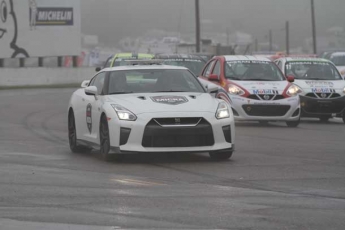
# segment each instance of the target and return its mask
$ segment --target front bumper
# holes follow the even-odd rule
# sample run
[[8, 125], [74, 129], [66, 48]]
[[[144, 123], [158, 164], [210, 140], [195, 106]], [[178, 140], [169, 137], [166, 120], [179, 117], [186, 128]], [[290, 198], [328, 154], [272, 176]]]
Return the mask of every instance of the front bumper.
[[[219, 120], [215, 118], [215, 113], [205, 112], [169, 112], [157, 114], [148, 113], [137, 115], [137, 121], [120, 121], [117, 119], [112, 119], [108, 122], [110, 134], [111, 153], [126, 153], [149, 152], [204, 152], [217, 151], [229, 149], [234, 149], [234, 142], [235, 134], [233, 117]], [[202, 118], [204, 121], [194, 127], [190, 126], [168, 126], [162, 127], [153, 122], [152, 118], [193, 118]]]
[[256, 100], [248, 98], [244, 98], [239, 96], [230, 96], [232, 101], [231, 105], [233, 110], [235, 120], [238, 121], [295, 121], [299, 119], [300, 113], [300, 105], [298, 96], [279, 100], [270, 100], [266, 101], [262, 100]]
[[323, 99], [317, 98], [313, 98], [300, 95], [301, 111], [301, 116], [305, 117], [309, 117], [330, 116], [340, 116], [343, 114], [345, 107], [345, 96], [344, 96], [337, 98]]

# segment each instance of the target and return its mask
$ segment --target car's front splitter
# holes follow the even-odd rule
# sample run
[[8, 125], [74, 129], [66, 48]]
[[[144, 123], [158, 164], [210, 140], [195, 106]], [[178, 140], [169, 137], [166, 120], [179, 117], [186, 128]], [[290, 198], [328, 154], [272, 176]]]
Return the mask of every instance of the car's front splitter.
[[267, 101], [263, 100], [255, 100], [238, 96], [231, 96], [233, 109], [234, 117], [236, 121], [297, 121], [300, 115], [300, 111], [299, 96], [278, 100], [271, 100]]
[[300, 95], [301, 111], [301, 116], [304, 117], [310, 117], [331, 116], [339, 116], [343, 114], [345, 107], [345, 96], [344, 96], [337, 98], [321, 99], [323, 98], [313, 98]]
[[[215, 113], [205, 112], [168, 112], [170, 113], [152, 114], [150, 113], [138, 115], [138, 119], [132, 122], [112, 121], [109, 122], [109, 127], [111, 139], [110, 141], [113, 148], [113, 152], [169, 152], [206, 152], [215, 151], [233, 148], [235, 136], [233, 117], [219, 120], [215, 118]], [[204, 120], [194, 127], [185, 126], [178, 125], [170, 127], [161, 127], [158, 125], [152, 126], [152, 118], [190, 118], [199, 117]], [[128, 139], [121, 142], [121, 136]], [[128, 136], [122, 131], [130, 132]], [[210, 136], [212, 134], [212, 140]]]

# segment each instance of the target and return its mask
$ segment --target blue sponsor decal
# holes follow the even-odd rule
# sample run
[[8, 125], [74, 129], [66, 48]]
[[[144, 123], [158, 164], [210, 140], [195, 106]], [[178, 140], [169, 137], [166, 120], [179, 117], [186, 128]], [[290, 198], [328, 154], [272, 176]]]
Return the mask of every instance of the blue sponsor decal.
[[258, 90], [253, 90], [253, 94], [262, 94], [269, 95], [273, 95], [277, 94], [277, 91], [276, 90], [266, 89], [256, 89]]
[[314, 93], [331, 93], [335, 90], [328, 88], [313, 88], [310, 90]]

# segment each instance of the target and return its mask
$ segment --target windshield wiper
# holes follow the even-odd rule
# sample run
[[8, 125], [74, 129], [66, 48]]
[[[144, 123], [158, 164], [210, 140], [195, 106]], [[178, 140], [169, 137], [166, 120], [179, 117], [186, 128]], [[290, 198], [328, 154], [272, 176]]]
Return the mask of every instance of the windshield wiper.
[[127, 91], [129, 92], [114, 92], [108, 94], [110, 95], [123, 94], [129, 94], [134, 92], [131, 91]]

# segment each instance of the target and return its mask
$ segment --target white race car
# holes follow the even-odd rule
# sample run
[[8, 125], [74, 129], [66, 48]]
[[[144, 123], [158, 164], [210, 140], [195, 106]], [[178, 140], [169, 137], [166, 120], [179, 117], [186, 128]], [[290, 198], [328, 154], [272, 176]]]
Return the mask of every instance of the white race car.
[[275, 61], [277, 65], [281, 68], [285, 75], [294, 77], [295, 81], [294, 84], [300, 88], [301, 116], [306, 117], [313, 117], [318, 118], [322, 121], [326, 121], [332, 117], [342, 117], [345, 123], [344, 111], [345, 113], [345, 81], [331, 61], [325, 59], [315, 58], [299, 58], [289, 57], [287, 58], [280, 58]]
[[336, 66], [340, 73], [343, 77], [344, 79], [345, 75], [345, 52], [334, 52], [330, 57], [330, 61], [332, 61]]
[[70, 148], [74, 152], [88, 151], [92, 148], [99, 149], [102, 157], [106, 160], [128, 153], [147, 152], [209, 152], [211, 158], [220, 159], [227, 159], [231, 157], [234, 150], [234, 119], [230, 106], [222, 100], [214, 98], [188, 69], [181, 67], [158, 65], [135, 65], [109, 68], [101, 70], [89, 81], [82, 82], [82, 88], [75, 91], [71, 97], [68, 109], [68, 127]]
[[230, 102], [234, 115], [236, 121], [258, 121], [261, 123], [266, 123], [270, 121], [285, 121], [289, 127], [294, 127], [298, 126], [300, 118], [300, 106], [297, 87], [289, 82], [274, 63], [265, 57], [245, 56], [217, 56], [208, 62], [199, 78], [210, 81], [222, 87], [230, 98]]

